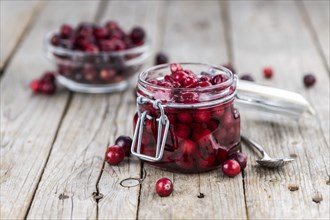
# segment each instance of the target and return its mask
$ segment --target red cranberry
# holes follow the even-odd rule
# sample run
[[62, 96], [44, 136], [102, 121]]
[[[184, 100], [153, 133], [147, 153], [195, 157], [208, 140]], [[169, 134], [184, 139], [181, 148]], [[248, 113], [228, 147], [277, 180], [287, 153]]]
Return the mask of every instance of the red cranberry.
[[101, 70], [100, 74], [100, 78], [105, 81], [109, 81], [116, 75], [116, 71], [112, 69], [104, 69], [102, 70]]
[[105, 154], [105, 160], [108, 164], [112, 165], [116, 165], [120, 163], [124, 159], [125, 155], [125, 153], [124, 148], [117, 145], [113, 145], [108, 148]]
[[89, 37], [93, 36], [94, 29], [93, 24], [89, 23], [82, 23], [78, 26], [77, 30], [78, 34], [78, 36], [85, 37]]
[[183, 71], [178, 71], [174, 73], [173, 73], [171, 77], [175, 80], [174, 81], [178, 82], [182, 85], [186, 79], [187, 75], [188, 74]]
[[99, 49], [96, 45], [92, 44], [88, 44], [84, 45], [83, 49], [85, 52], [92, 53], [98, 53], [99, 51]]
[[51, 43], [52, 45], [57, 46], [59, 44], [60, 40], [60, 39], [59, 35], [56, 34], [52, 36], [51, 39]]
[[192, 141], [188, 139], [184, 140], [182, 140], [179, 145], [182, 150], [182, 152], [186, 155], [190, 155], [194, 153], [196, 149], [195, 143]]
[[201, 158], [199, 161], [199, 166], [202, 168], [208, 168], [212, 167], [215, 161], [215, 157], [213, 155], [209, 155], [209, 156], [204, 159], [205, 158]]
[[303, 79], [305, 86], [306, 87], [310, 87], [314, 85], [316, 81], [316, 79], [314, 75], [312, 74], [306, 74]]
[[198, 142], [202, 139], [209, 136], [210, 134], [211, 136], [211, 131], [209, 129], [205, 128], [201, 127], [203, 126], [199, 126], [195, 128], [194, 127], [192, 134], [192, 140]]
[[168, 59], [167, 55], [161, 52], [159, 52], [156, 56], [155, 63], [156, 65], [168, 63], [169, 60]]
[[197, 79], [194, 77], [190, 75], [186, 76], [183, 82], [183, 87], [188, 88], [193, 88], [197, 86]]
[[270, 67], [265, 67], [263, 70], [264, 77], [268, 79], [272, 78], [273, 73], [273, 69]]
[[197, 122], [202, 122], [200, 123], [207, 122], [210, 120], [211, 116], [210, 112], [206, 110], [197, 110], [193, 115], [194, 120]]
[[212, 80], [212, 76], [210, 75], [204, 75], [200, 77], [199, 80], [203, 82], [210, 82]]
[[[111, 38], [113, 39], [117, 38], [116, 39], [124, 40], [123, 39], [125, 37], [125, 33], [119, 29], [112, 31], [110, 35]], [[123, 41], [129, 42], [128, 43], [130, 44], [131, 43], [131, 39], [130, 42], [127, 41], [127, 39]]]
[[70, 37], [71, 34], [73, 30], [71, 26], [67, 24], [63, 24], [60, 29], [60, 33], [63, 38], [67, 38]]
[[240, 164], [235, 160], [230, 159], [230, 160], [225, 161], [222, 165], [222, 169], [225, 175], [230, 176], [228, 177], [233, 177], [239, 174], [240, 172]]
[[218, 127], [218, 123], [216, 121], [212, 120], [211, 120], [207, 122], [207, 126], [210, 131], [213, 131], [217, 129]]
[[95, 37], [98, 39], [103, 39], [107, 37], [108, 36], [108, 32], [106, 28], [101, 27], [97, 27], [93, 30], [95, 31], [93, 32]]
[[186, 170], [191, 170], [193, 168], [194, 164], [192, 158], [190, 156], [182, 155], [182, 157], [176, 160], [176, 163], [181, 169]]
[[174, 130], [174, 132], [176, 136], [184, 139], [188, 139], [190, 135], [190, 127], [188, 125], [180, 123], [176, 123], [178, 124], [175, 124], [173, 128]]
[[112, 39], [110, 40], [102, 40], [100, 43], [100, 47], [102, 51], [118, 51], [126, 49], [126, 45], [125, 44], [122, 40], [118, 39]]
[[35, 93], [41, 92], [42, 83], [41, 80], [37, 80], [39, 79], [31, 81], [30, 86], [31, 90]]
[[120, 136], [116, 139], [115, 144], [116, 145], [120, 146], [118, 147], [123, 147], [126, 156], [130, 156], [131, 152], [132, 139], [128, 136], [122, 136], [124, 135]]
[[177, 117], [180, 122], [184, 123], [188, 123], [192, 122], [193, 118], [191, 114], [189, 113], [184, 112], [180, 112]]
[[220, 74], [213, 76], [211, 80], [211, 83], [214, 85], [219, 84], [226, 81], [226, 79], [224, 75], [223, 74]]
[[170, 69], [172, 73], [175, 73], [184, 69], [178, 64], [174, 63], [170, 65]]
[[55, 93], [56, 89], [56, 87], [54, 83], [45, 82], [41, 84], [41, 92], [45, 93], [43, 94], [51, 95]]
[[43, 82], [45, 82], [54, 83], [55, 79], [55, 75], [54, 72], [48, 71], [50, 72], [45, 72], [42, 77], [41, 80]]
[[158, 195], [162, 197], [166, 197], [170, 195], [172, 193], [173, 189], [173, 185], [171, 181], [167, 178], [162, 178], [158, 180], [156, 184], [156, 191]]
[[201, 81], [197, 83], [197, 87], [208, 87], [213, 85], [209, 82], [207, 81], [206, 81]]
[[114, 21], [110, 21], [106, 22], [106, 25], [105, 25], [107, 29], [111, 31], [114, 30], [118, 29], [119, 27], [119, 25]]
[[234, 74], [236, 74], [236, 71], [233, 65], [229, 63], [227, 64], [223, 64], [222, 66], [226, 68], [232, 72]]
[[135, 44], [139, 44], [143, 43], [145, 35], [145, 31], [140, 27], [136, 27], [134, 28], [133, 28], [130, 34], [130, 37], [133, 43]]
[[254, 81], [253, 77], [252, 76], [248, 74], [245, 74], [241, 76], [240, 79], [243, 80], [250, 81]]
[[245, 169], [247, 164], [247, 156], [246, 154], [239, 152], [237, 152], [233, 154], [230, 157], [230, 159], [233, 159], [238, 162], [241, 168], [241, 169]]

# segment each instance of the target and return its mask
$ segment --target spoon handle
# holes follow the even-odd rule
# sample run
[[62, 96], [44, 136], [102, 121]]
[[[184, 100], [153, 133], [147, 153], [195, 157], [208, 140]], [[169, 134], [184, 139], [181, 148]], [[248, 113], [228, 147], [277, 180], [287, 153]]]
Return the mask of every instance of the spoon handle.
[[262, 156], [266, 156], [264, 155], [268, 156], [267, 154], [261, 145], [260, 145], [251, 139], [246, 137], [247, 136], [241, 135], [242, 140], [247, 143], [255, 149], [259, 151], [262, 155]]

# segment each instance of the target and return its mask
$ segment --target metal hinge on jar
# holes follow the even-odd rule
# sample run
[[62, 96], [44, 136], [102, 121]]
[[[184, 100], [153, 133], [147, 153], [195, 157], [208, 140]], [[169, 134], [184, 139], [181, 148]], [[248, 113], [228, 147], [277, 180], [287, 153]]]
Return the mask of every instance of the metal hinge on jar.
[[[137, 104], [138, 118], [135, 129], [131, 149], [132, 154], [142, 159], [147, 161], [154, 162], [161, 160], [163, 155], [169, 128], [169, 121], [164, 111], [164, 106], [162, 105], [160, 100], [151, 100], [141, 96], [137, 98]], [[157, 135], [156, 152], [155, 156], [149, 156], [141, 153], [141, 144], [144, 126], [144, 123], [147, 117], [149, 117], [147, 110], [141, 112], [139, 107], [150, 102], [156, 110], [157, 108], [160, 112], [160, 116], [156, 120], [158, 123]], [[163, 128], [164, 131], [162, 135]]]

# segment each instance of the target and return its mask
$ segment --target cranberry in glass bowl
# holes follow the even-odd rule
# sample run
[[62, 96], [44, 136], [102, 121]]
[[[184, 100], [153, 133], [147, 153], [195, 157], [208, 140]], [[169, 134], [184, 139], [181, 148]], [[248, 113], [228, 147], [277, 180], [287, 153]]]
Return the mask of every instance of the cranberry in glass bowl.
[[150, 42], [142, 34], [138, 42], [136, 39], [136, 29], [143, 33], [143, 29], [138, 27], [132, 29], [131, 33], [123, 31], [116, 22], [110, 21], [103, 26], [99, 26], [89, 23], [82, 23], [75, 28], [63, 24], [60, 31], [51, 32], [46, 36], [45, 41], [46, 57], [52, 61], [56, 66], [57, 72], [56, 79], [63, 85], [73, 91], [91, 93], [101, 93], [122, 91], [126, 89], [128, 85], [128, 79], [138, 72], [150, 54]]
[[223, 67], [217, 67], [205, 64], [195, 63], [182, 63], [180, 64], [165, 64], [152, 67], [139, 74], [137, 89], [137, 96], [138, 110], [134, 117], [134, 136], [131, 150], [134, 155], [154, 166], [170, 171], [184, 173], [196, 173], [208, 171], [218, 167], [240, 148], [240, 116], [238, 111], [234, 106], [237, 77], [229, 70]]

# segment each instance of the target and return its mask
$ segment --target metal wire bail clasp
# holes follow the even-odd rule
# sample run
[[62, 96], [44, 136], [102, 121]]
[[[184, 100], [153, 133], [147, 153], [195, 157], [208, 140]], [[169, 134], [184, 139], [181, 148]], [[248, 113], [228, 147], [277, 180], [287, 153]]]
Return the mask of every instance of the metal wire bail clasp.
[[[161, 160], [163, 155], [169, 128], [169, 120], [164, 112], [164, 108], [160, 100], [151, 100], [144, 97], [139, 96], [137, 99], [137, 104], [138, 118], [134, 133], [133, 140], [131, 147], [132, 154], [144, 160], [148, 161], [153, 162]], [[147, 103], [151, 103], [155, 109], [159, 109], [160, 113], [160, 117], [155, 120], [158, 121], [157, 141], [156, 148], [156, 153], [154, 157], [146, 155], [141, 153], [141, 144], [144, 126], [145, 119], [149, 116], [147, 111], [141, 112], [139, 106]], [[164, 133], [162, 137], [162, 131], [164, 128]], [[136, 144], [138, 146], [135, 148]]]

